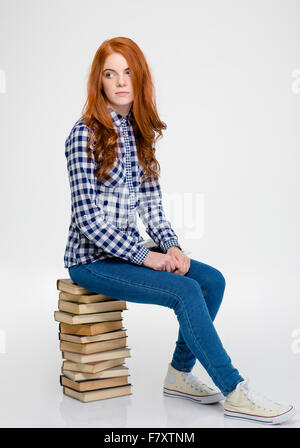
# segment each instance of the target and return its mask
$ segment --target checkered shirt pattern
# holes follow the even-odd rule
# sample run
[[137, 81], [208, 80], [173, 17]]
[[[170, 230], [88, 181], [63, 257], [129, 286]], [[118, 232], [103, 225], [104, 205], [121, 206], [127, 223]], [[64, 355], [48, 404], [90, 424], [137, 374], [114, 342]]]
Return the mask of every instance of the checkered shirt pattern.
[[64, 267], [68, 268], [74, 265], [85, 264], [112, 257], [118, 257], [132, 262], [137, 265], [141, 265], [150, 251], [142, 243], [143, 239], [139, 233], [136, 216], [137, 212], [146, 228], [146, 232], [165, 253], [170, 246], [177, 246], [181, 249], [177, 236], [166, 218], [163, 210], [161, 189], [159, 181], [154, 179], [141, 181], [144, 172], [138, 160], [136, 144], [134, 137], [132, 123], [133, 118], [132, 109], [125, 118], [116, 112], [113, 108], [109, 108], [114, 128], [118, 135], [118, 156], [109, 174], [112, 178], [99, 182], [94, 172], [102, 161], [96, 161], [92, 153], [92, 159], [88, 158], [86, 147], [90, 131], [81, 118], [75, 123], [65, 143], [65, 151], [71, 196], [71, 221], [64, 256]]

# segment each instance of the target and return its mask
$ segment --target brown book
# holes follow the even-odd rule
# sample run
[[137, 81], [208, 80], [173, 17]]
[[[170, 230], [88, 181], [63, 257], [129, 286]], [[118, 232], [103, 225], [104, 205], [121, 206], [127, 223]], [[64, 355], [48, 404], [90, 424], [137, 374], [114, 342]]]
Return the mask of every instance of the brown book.
[[73, 389], [63, 386], [63, 392], [64, 394], [83, 402], [87, 402], [104, 399], [127, 395], [132, 395], [132, 384], [126, 384], [128, 385], [114, 387], [112, 388], [100, 389], [92, 391], [84, 392], [79, 392]]
[[110, 369], [116, 366], [120, 366], [124, 363], [126, 358], [125, 357], [121, 358], [111, 359], [105, 361], [85, 363], [79, 363], [68, 360], [64, 360], [62, 366], [62, 372], [70, 371], [82, 373], [88, 373], [93, 374], [101, 372], [106, 369]]
[[75, 353], [85, 354], [89, 354], [101, 352], [121, 348], [126, 347], [127, 337], [126, 335], [125, 337], [121, 338], [104, 341], [88, 343], [83, 344], [65, 341], [60, 341], [60, 349], [63, 353], [65, 351]]
[[126, 329], [123, 328], [122, 330], [118, 330], [111, 332], [106, 333], [93, 336], [80, 336], [69, 334], [59, 333], [59, 340], [78, 343], [81, 344], [85, 343], [89, 343], [108, 340], [121, 338], [126, 336]]
[[62, 367], [61, 371], [64, 376], [74, 381], [90, 380], [94, 379], [109, 378], [125, 376], [128, 376], [128, 367], [126, 366], [120, 365], [122, 366], [117, 366], [95, 373], [89, 373], [79, 372], [67, 370]]
[[121, 329], [123, 321], [121, 320], [102, 322], [103, 323], [81, 324], [78, 325], [74, 324], [60, 323], [59, 326], [60, 333], [64, 333], [76, 335], [88, 336], [92, 336], [110, 332], [116, 330]]
[[99, 302], [107, 300], [111, 300], [113, 298], [100, 294], [79, 294], [77, 295], [62, 291], [60, 291], [59, 294], [59, 298], [66, 301], [76, 302], [83, 303], [92, 303]]
[[82, 354], [71, 352], [62, 352], [62, 357], [71, 361], [78, 363], [87, 363], [96, 362], [124, 357], [130, 357], [130, 348], [125, 347], [118, 349], [112, 350], [90, 354]]
[[93, 323], [107, 321], [120, 320], [122, 317], [122, 311], [117, 311], [88, 314], [79, 315], [72, 313], [68, 313], [63, 311], [55, 310], [54, 313], [54, 319], [59, 322], [62, 322], [70, 324], [74, 324]]
[[80, 392], [84, 392], [93, 390], [102, 389], [119, 386], [128, 385], [128, 376], [118, 377], [112, 378], [98, 379], [78, 381], [74, 381], [60, 374], [60, 381], [61, 385], [75, 390]]
[[58, 290], [74, 294], [74, 295], [91, 294], [96, 294], [93, 292], [88, 290], [73, 282], [72, 279], [68, 278], [66, 279], [58, 279], [57, 282], [57, 290]]
[[58, 302], [58, 307], [60, 311], [64, 311], [70, 313], [80, 315], [94, 313], [98, 313], [110, 311], [121, 310], [127, 310], [126, 301], [116, 300], [116, 299], [105, 301], [98, 303], [83, 304], [66, 301], [60, 299]]

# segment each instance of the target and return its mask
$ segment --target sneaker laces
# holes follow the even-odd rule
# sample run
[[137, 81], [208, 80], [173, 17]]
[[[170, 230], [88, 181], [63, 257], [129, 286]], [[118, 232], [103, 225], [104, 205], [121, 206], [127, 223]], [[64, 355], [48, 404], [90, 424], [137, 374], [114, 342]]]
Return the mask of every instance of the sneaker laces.
[[238, 383], [236, 390], [237, 390], [241, 389], [245, 391], [248, 398], [252, 403], [259, 406], [259, 407], [263, 407], [265, 410], [268, 405], [269, 410], [272, 411], [273, 407], [276, 403], [265, 396], [261, 394], [254, 391], [251, 387], [249, 378], [247, 378], [243, 381]]
[[188, 373], [185, 372], [181, 374], [184, 378], [184, 380], [187, 384], [191, 384], [192, 387], [195, 387], [196, 391], [198, 389], [201, 391], [199, 392], [213, 390], [203, 383], [196, 377], [191, 373], [190, 372]]

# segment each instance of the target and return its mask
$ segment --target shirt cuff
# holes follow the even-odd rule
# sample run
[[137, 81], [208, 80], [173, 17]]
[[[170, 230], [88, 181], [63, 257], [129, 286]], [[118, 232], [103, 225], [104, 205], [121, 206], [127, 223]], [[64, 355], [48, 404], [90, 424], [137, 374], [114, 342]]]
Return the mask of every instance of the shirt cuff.
[[139, 245], [136, 251], [134, 251], [130, 258], [130, 261], [134, 263], [134, 264], [141, 265], [146, 257], [150, 251], [150, 250], [142, 245]]
[[168, 248], [175, 246], [177, 246], [181, 251], [182, 249], [178, 242], [178, 239], [174, 238], [172, 239], [170, 239], [162, 243], [161, 244], [162, 249], [166, 252]]

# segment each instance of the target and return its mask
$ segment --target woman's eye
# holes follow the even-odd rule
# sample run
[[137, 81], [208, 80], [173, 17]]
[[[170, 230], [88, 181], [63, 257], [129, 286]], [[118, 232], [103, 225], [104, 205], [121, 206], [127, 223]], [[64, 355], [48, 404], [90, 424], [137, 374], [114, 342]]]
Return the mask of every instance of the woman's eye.
[[[106, 73], [105, 76], [107, 78], [111, 77], [108, 75], [115, 75], [113, 73], [109, 72], [110, 73]], [[128, 73], [130, 75], [131, 74], [129, 69], [126, 73]]]

